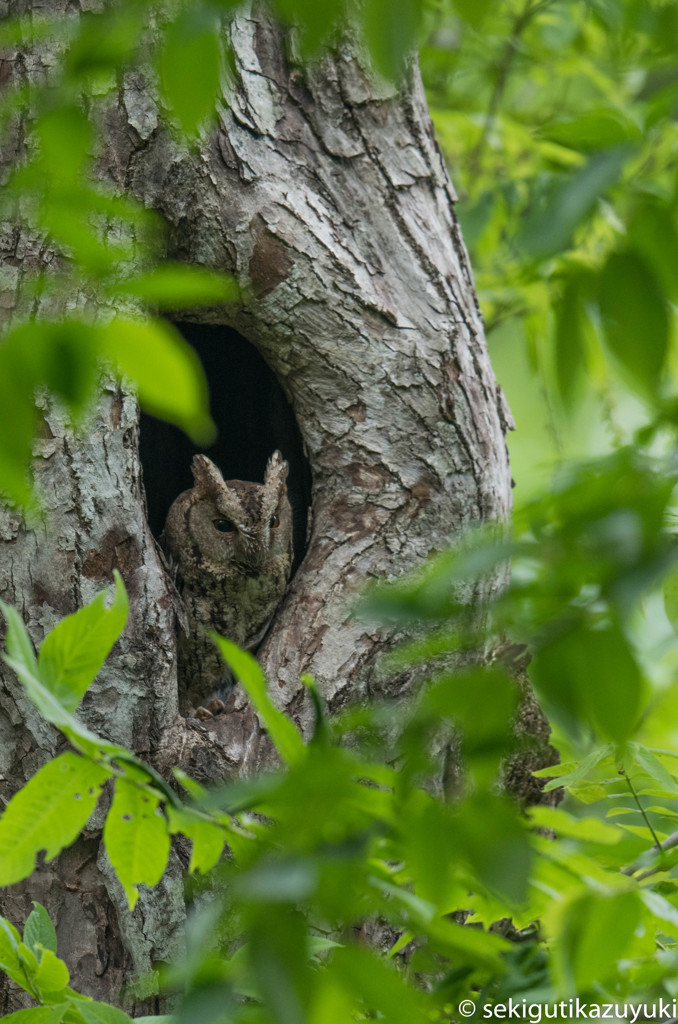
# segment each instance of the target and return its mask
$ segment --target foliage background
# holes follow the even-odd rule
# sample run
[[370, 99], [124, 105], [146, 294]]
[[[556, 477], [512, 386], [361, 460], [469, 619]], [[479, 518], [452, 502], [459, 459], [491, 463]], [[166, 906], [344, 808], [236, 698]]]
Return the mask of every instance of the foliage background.
[[[17, 614], [8, 608], [7, 656], [42, 714], [68, 737], [72, 750], [37, 773], [0, 819], [0, 881], [7, 885], [29, 873], [47, 835], [49, 857], [68, 843], [87, 816], [50, 815], [51, 799], [68, 774], [72, 790], [115, 783], [116, 798], [104, 832], [108, 853], [132, 904], [138, 885], [158, 881], [173, 833], [193, 841], [192, 870], [207, 870], [226, 841], [235, 855], [224, 867], [225, 902], [196, 921], [185, 962], [159, 980], [179, 992], [178, 1021], [342, 1022], [379, 1016], [388, 1021], [449, 1020], [463, 997], [487, 1005], [513, 997], [535, 1005], [576, 995], [593, 1003], [671, 998], [678, 992], [677, 790], [678, 786], [675, 624], [678, 617], [674, 524], [676, 398], [673, 384], [677, 255], [676, 113], [678, 109], [677, 7], [661, 0], [446, 0], [441, 4], [370, 0], [349, 14], [380, 73], [394, 76], [416, 35], [435, 124], [452, 171], [494, 360], [519, 424], [512, 446], [518, 501], [513, 542], [480, 536], [424, 567], [418, 576], [371, 593], [364, 614], [422, 624], [422, 639], [400, 652], [395, 667], [425, 661], [432, 684], [412, 707], [357, 709], [330, 723], [319, 705], [316, 735], [307, 747], [273, 710], [255, 665], [223, 647], [276, 741], [287, 771], [208, 796], [186, 781], [182, 800], [129, 753], [84, 731], [74, 712], [124, 621], [126, 601], [119, 584], [110, 609], [101, 601], [57, 626], [35, 657]], [[27, 502], [26, 467], [35, 422], [34, 386], [48, 385], [78, 417], [86, 412], [101, 361], [112, 360], [138, 384], [141, 403], [207, 438], [201, 373], [178, 336], [141, 310], [225, 299], [233, 283], [196, 270], [153, 265], [161, 225], [120, 196], [111, 196], [88, 177], [97, 128], [97, 99], [116, 88], [118, 68], [136, 59], [148, 5], [122, 2], [73, 24], [7, 23], [3, 40], [39, 45], [40, 33], [61, 33], [65, 60], [53, 71], [50, 91], [22, 88], [5, 96], [3, 112], [9, 131], [18, 111], [31, 110], [34, 143], [11, 175], [3, 199], [5, 215], [47, 233], [60, 256], [58, 278], [24, 283], [25, 289], [86, 296], [109, 316], [87, 316], [87, 302], [63, 319], [14, 326], [0, 344], [0, 469], [4, 491]], [[504, 638], [531, 646], [533, 684], [550, 713], [564, 763], [544, 772], [569, 791], [565, 805], [523, 813], [497, 791], [509, 753], [516, 686], [501, 659], [452, 678], [443, 671], [447, 652]], [[162, 31], [153, 57], [167, 116], [189, 140], [207, 128], [221, 74], [228, 72], [217, 20], [231, 5], [203, 3], [158, 9]], [[124, 1021], [125, 1015], [72, 993], [46, 917], [38, 907], [21, 937], [9, 922], [0, 922], [0, 963], [41, 1005], [15, 1021]], [[474, 618], [458, 596], [466, 580], [512, 556], [512, 587], [493, 609], [491, 633], [477, 637]], [[345, 8], [280, 0], [278, 13], [297, 22], [302, 54], [333, 36]], [[467, 766], [460, 786], [441, 792], [430, 750], [455, 729]], [[384, 736], [400, 735], [397, 760], [383, 764]], [[386, 924], [371, 947], [361, 940], [375, 918]], [[76, 373], [61, 372], [65, 352]]]

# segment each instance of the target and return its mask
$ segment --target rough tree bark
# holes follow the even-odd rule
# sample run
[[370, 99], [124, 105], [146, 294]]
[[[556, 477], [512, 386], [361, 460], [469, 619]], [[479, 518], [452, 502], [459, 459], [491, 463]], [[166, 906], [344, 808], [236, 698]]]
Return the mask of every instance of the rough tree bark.
[[[489, 363], [468, 260], [454, 211], [454, 193], [434, 137], [417, 68], [413, 64], [399, 90], [376, 86], [348, 49], [304, 70], [289, 55], [289, 41], [262, 13], [240, 13], [227, 28], [235, 57], [234, 83], [225, 93], [218, 126], [206, 136], [199, 152], [188, 152], [163, 128], [151, 86], [140, 71], [128, 76], [116, 102], [105, 111], [105, 148], [98, 165], [102, 178], [160, 211], [170, 225], [169, 255], [232, 272], [250, 293], [238, 308], [211, 309], [205, 319], [234, 326], [258, 348], [283, 385], [299, 423], [313, 474], [313, 517], [309, 549], [260, 655], [277, 703], [306, 728], [309, 714], [299, 674], [312, 672], [331, 708], [393, 686], [379, 671], [378, 656], [391, 642], [388, 632], [373, 633], [351, 616], [351, 603], [367, 579], [398, 575], [445, 545], [463, 525], [509, 513], [510, 479], [504, 434], [510, 418]], [[86, 699], [84, 713], [95, 729], [130, 746], [164, 771], [177, 762], [206, 777], [256, 768], [264, 752], [256, 716], [245, 706], [210, 727], [184, 721], [177, 711], [175, 625], [169, 586], [146, 521], [138, 451], [138, 411], [134, 397], [106, 384], [88, 435], [75, 437], [53, 404], [45, 403], [45, 435], [35, 445], [36, 472], [48, 515], [42, 525], [29, 525], [9, 509], [0, 509], [0, 598], [19, 607], [37, 644], [55, 622], [93, 597], [119, 567], [131, 596], [131, 616], [124, 636]], [[73, 848], [3, 896], [2, 912], [19, 924], [37, 898], [51, 910], [75, 987], [116, 1002], [123, 980], [176, 953], [184, 917], [177, 866], [158, 890], [146, 892], [130, 916], [102, 851], [94, 824]], [[0, 785], [5, 799], [60, 747], [57, 735], [35, 714], [10, 672], [3, 671], [0, 693]], [[3, 271], [2, 313], [8, 321], [21, 307], [21, 277], [51, 258], [43, 243], [6, 224], [0, 240]], [[40, 74], [48, 55], [31, 58], [16, 52], [9, 69], [14, 75]], [[41, 0], [40, 9], [75, 17], [72, 0]], [[0, 1002], [5, 1012], [21, 1004], [9, 991]], [[485, 580], [479, 600], [497, 583]]]

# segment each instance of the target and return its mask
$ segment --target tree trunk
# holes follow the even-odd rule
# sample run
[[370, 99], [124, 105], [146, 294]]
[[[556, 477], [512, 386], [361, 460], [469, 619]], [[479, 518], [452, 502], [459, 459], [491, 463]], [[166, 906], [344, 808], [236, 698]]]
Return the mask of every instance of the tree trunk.
[[[168, 255], [234, 273], [248, 296], [236, 307], [210, 309], [201, 319], [234, 327], [260, 351], [287, 394], [301, 431], [312, 475], [312, 520], [308, 550], [259, 655], [277, 703], [307, 730], [311, 713], [299, 675], [311, 672], [332, 710], [367, 695], [401, 692], [407, 683], [383, 676], [377, 659], [394, 639], [386, 630], [372, 631], [352, 616], [351, 606], [367, 580], [398, 576], [444, 546], [462, 526], [509, 513], [510, 479], [504, 433], [510, 418], [489, 363], [470, 268], [454, 211], [454, 193], [434, 137], [417, 68], [413, 63], [399, 89], [377, 87], [348, 49], [307, 69], [295, 65], [282, 32], [263, 15], [239, 14], [228, 27], [236, 66], [216, 127], [192, 153], [162, 128], [154, 94], [139, 71], [128, 76], [116, 104], [105, 111], [105, 148], [99, 163], [101, 177], [160, 211], [171, 226]], [[164, 771], [178, 762], [205, 779], [257, 767], [268, 753], [255, 715], [246, 705], [204, 726], [178, 714], [175, 647], [177, 630], [170, 585], [147, 522], [139, 457], [139, 416], [134, 396], [106, 383], [88, 432], [75, 437], [53, 403], [45, 402], [43, 436], [35, 443], [36, 473], [47, 517], [29, 525], [9, 509], [0, 509], [0, 598], [20, 607], [36, 645], [57, 620], [93, 597], [119, 568], [130, 593], [131, 615], [125, 633], [85, 700], [84, 715], [94, 729], [129, 746]], [[61, 952], [71, 967], [73, 986], [118, 1003], [122, 981], [176, 955], [184, 919], [178, 867], [129, 914], [104, 856], [94, 820], [88, 832], [63, 856], [5, 894], [1, 912], [19, 924], [37, 898], [56, 919]], [[34, 712], [11, 673], [4, 669], [0, 694], [0, 779], [5, 799], [60, 747], [57, 735]], [[50, 258], [39, 241], [8, 227], [0, 239], [5, 278], [18, 284], [3, 293], [2, 312], [9, 320], [21, 307], [21, 276]], [[46, 0], [40, 9], [71, 12], [70, 0]], [[0, 1004], [4, 1013], [23, 1004], [13, 991]], [[496, 578], [478, 586], [478, 601], [501, 583]], [[150, 1013], [152, 1000], [135, 1004]]]

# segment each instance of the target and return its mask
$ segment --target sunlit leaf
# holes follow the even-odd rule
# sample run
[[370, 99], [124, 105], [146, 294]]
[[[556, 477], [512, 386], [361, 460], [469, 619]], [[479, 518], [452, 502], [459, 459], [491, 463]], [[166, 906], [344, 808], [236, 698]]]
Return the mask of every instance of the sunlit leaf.
[[34, 950], [38, 944], [56, 954], [57, 950], [57, 938], [54, 926], [45, 908], [33, 900], [33, 909], [26, 921], [24, 928], [23, 940], [28, 947]]
[[108, 813], [104, 829], [104, 842], [108, 856], [119, 880], [125, 891], [131, 910], [138, 900], [138, 884], [153, 886], [159, 882], [165, 869], [170, 849], [170, 838], [167, 823], [159, 808], [159, 799], [150, 789], [135, 785], [118, 777], [111, 807]]
[[124, 627], [129, 609], [129, 605], [123, 581], [119, 573], [114, 569], [115, 587], [113, 599], [108, 608], [109, 590], [104, 591], [85, 607], [61, 620], [49, 633], [41, 646], [38, 659], [38, 672], [41, 680], [67, 710], [74, 711], [91, 683], [100, 670]]
[[66, 964], [50, 949], [44, 949], [40, 955], [38, 968], [34, 975], [33, 980], [43, 998], [52, 993], [60, 993], [68, 985], [70, 978]]
[[97, 803], [102, 785], [111, 774], [106, 769], [68, 751], [44, 765], [11, 799], [0, 819], [0, 885], [8, 885], [27, 877], [34, 870], [36, 854], [44, 849], [46, 861], [50, 860], [73, 841], [88, 820]]

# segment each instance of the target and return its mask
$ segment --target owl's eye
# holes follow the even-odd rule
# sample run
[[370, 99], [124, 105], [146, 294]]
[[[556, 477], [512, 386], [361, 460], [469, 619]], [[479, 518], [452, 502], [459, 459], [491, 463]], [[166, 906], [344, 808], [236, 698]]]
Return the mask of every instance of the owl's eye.
[[270, 529], [274, 529], [278, 527], [280, 522], [278, 515], [273, 515], [270, 520], [269, 525]]
[[214, 521], [214, 525], [216, 529], [220, 532], [224, 533], [231, 532], [235, 529], [234, 524], [230, 520], [226, 519], [219, 519]]

